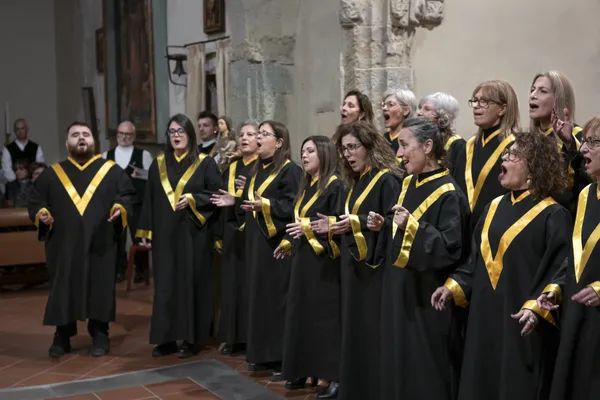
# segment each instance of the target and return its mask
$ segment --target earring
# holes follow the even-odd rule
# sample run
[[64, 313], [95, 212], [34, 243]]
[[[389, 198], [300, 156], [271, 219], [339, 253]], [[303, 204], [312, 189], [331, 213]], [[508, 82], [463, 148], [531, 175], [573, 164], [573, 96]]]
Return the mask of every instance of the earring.
[[530, 178], [528, 178], [526, 182], [528, 187], [531, 187], [531, 184], [532, 182]]

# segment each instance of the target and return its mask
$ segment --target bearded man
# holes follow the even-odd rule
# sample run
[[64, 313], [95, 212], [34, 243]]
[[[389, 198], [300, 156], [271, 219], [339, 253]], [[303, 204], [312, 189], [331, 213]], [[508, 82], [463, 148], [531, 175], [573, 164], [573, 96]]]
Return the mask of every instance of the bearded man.
[[37, 178], [29, 199], [29, 213], [38, 228], [39, 239], [46, 241], [46, 256], [51, 285], [43, 323], [56, 327], [53, 343], [49, 350], [50, 357], [59, 357], [71, 351], [70, 337], [77, 333], [76, 320], [88, 320], [88, 332], [92, 338], [91, 356], [103, 356], [109, 352], [109, 322], [115, 320], [115, 285], [117, 252], [119, 237], [127, 229], [127, 215], [136, 192], [126, 172], [113, 161], [103, 159], [100, 155], [95, 155], [95, 142], [90, 128], [85, 122], [73, 122], [67, 129], [66, 147], [69, 155], [67, 159], [48, 168]]

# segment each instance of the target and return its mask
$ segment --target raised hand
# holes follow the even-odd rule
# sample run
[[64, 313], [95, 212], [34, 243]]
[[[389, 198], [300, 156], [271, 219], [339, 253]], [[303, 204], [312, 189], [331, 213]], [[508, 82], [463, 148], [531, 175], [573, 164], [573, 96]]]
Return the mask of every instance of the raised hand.
[[573, 128], [573, 123], [570, 118], [570, 114], [568, 109], [565, 107], [563, 111], [564, 115], [564, 121], [559, 119], [557, 114], [557, 110], [553, 109], [551, 117], [552, 125], [554, 131], [563, 142], [563, 143], [568, 144], [573, 141], [573, 134], [572, 136]]
[[304, 235], [304, 232], [302, 226], [301, 220], [300, 218], [296, 218], [296, 222], [295, 223], [291, 223], [286, 225], [286, 233], [292, 237], [292, 238], [297, 239]]
[[332, 233], [337, 234], [343, 234], [350, 231], [351, 229], [350, 217], [346, 214], [339, 216], [340, 219], [341, 220], [331, 225], [330, 230]]
[[536, 301], [538, 306], [539, 307], [546, 310], [551, 311], [556, 310], [559, 306], [556, 302], [556, 297], [553, 292], [547, 292], [549, 293], [544, 293], [539, 296]]
[[236, 190], [242, 189], [245, 187], [246, 181], [246, 177], [242, 175], [239, 175], [235, 180], [235, 184]]
[[397, 225], [399, 229], [404, 230], [406, 229], [407, 222], [410, 215], [410, 214], [407, 209], [399, 205], [395, 205], [392, 209], [394, 212], [394, 217], [393, 222]]
[[383, 216], [377, 213], [371, 211], [368, 215], [367, 220], [367, 226], [369, 230], [374, 231], [380, 231], [382, 226], [383, 226], [384, 220]]
[[49, 212], [43, 211], [42, 211], [39, 216], [39, 220], [43, 223], [47, 225], [51, 225], [54, 221], [54, 218], [47, 213]]
[[228, 192], [224, 190], [220, 189], [218, 194], [214, 193], [211, 197], [211, 202], [215, 205], [219, 207], [226, 207], [235, 205], [235, 199], [233, 195], [232, 195]]
[[262, 212], [262, 200], [261, 196], [257, 193], [255, 193], [255, 201], [245, 200], [244, 200], [242, 205], [241, 206], [242, 209], [247, 212], [252, 212], [250, 211], [258, 212]]
[[187, 197], [188, 196], [182, 195], [176, 205], [175, 209], [178, 210], [182, 210], [188, 207], [189, 205], [189, 201]]
[[329, 220], [328, 216], [318, 213], [317, 214], [318, 219], [310, 222], [309, 226], [312, 231], [318, 234], [324, 234], [329, 232]]

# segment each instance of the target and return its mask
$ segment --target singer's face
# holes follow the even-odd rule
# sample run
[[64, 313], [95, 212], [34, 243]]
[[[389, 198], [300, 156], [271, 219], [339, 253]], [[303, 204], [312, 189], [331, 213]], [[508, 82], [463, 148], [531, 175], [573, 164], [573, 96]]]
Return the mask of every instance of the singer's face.
[[18, 139], [22, 141], [26, 140], [28, 135], [28, 129], [27, 125], [24, 121], [20, 121], [15, 124], [15, 134]]

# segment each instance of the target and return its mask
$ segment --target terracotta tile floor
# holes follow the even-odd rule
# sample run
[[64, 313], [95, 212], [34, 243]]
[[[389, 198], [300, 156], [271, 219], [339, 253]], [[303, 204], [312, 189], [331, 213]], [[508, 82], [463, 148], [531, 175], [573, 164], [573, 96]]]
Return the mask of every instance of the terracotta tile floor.
[[[48, 359], [47, 352], [55, 329], [41, 325], [47, 297], [46, 289], [29, 289], [17, 292], [0, 292], [0, 389], [56, 383], [117, 374], [205, 359], [216, 359], [265, 386], [277, 395], [300, 400], [316, 398], [315, 390], [308, 388], [296, 391], [285, 390], [284, 382], [270, 382], [268, 374], [248, 374], [244, 355], [222, 356], [218, 351], [217, 344], [207, 345], [197, 357], [181, 361], [174, 355], [156, 359], [151, 357], [152, 346], [148, 342], [149, 329], [153, 295], [152, 286], [138, 285], [129, 293], [124, 290], [124, 284], [119, 284], [117, 294], [117, 322], [111, 325], [111, 352], [109, 356], [94, 358], [86, 353], [91, 342], [84, 324], [80, 323], [78, 336], [72, 338], [73, 352], [59, 360]], [[171, 399], [184, 398], [211, 399], [217, 398], [205, 389], [189, 380], [180, 380], [143, 387], [136, 387], [114, 391], [69, 397], [69, 399], [101, 399], [108, 398], [112, 400], [127, 399], [158, 398]]]

